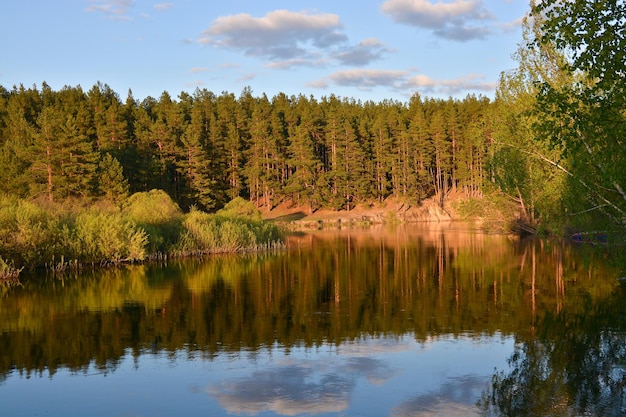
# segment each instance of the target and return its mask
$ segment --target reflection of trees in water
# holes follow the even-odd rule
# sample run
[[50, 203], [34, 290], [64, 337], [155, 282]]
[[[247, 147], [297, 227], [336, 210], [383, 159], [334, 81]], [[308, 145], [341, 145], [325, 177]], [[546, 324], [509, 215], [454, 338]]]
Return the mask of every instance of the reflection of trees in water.
[[486, 415], [511, 416], [577, 416], [581, 415], [614, 416], [626, 414], [626, 326], [624, 322], [626, 315], [625, 297], [626, 289], [621, 287], [607, 299], [593, 300], [587, 297], [581, 310], [573, 312], [564, 309], [555, 314], [547, 314], [537, 325], [537, 336], [518, 341], [515, 351], [509, 360], [510, 370], [494, 374], [492, 387], [483, 396], [481, 403]]
[[4, 294], [0, 314], [0, 374], [16, 369], [51, 372], [62, 366], [80, 370], [91, 363], [104, 367], [130, 352], [138, 356], [145, 351], [186, 349], [212, 357], [220, 352], [244, 349], [253, 352], [278, 343], [285, 347], [343, 343], [366, 334], [372, 336], [413, 334], [418, 342], [442, 335], [513, 333], [524, 338], [541, 330], [537, 323], [546, 312], [585, 312], [579, 301], [580, 294], [590, 294], [595, 299], [611, 292], [614, 283], [601, 260], [591, 257], [584, 262], [572, 247], [562, 242], [533, 241], [521, 242], [505, 237], [446, 230], [423, 230], [399, 227], [391, 232], [373, 233], [367, 230], [322, 232], [294, 239], [288, 250], [274, 253], [214, 257], [171, 262], [168, 266], [146, 265], [94, 273], [64, 281], [54, 280], [33, 282]]

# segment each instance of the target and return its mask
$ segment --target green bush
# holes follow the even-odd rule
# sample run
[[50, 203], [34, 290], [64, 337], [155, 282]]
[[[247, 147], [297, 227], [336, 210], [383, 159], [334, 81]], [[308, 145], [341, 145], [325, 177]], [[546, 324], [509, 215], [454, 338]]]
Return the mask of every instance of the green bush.
[[132, 261], [143, 260], [146, 256], [147, 235], [143, 229], [137, 227], [130, 221], [115, 213], [105, 213], [89, 210], [78, 215], [75, 224], [75, 235], [73, 241], [75, 245], [75, 253], [77, 258], [87, 262], [120, 261]]
[[230, 216], [221, 211], [216, 214], [207, 214], [193, 208], [183, 222], [184, 231], [179, 242], [179, 251], [185, 253], [196, 253], [238, 252], [268, 248], [272, 245], [283, 241], [282, 234], [277, 226], [260, 220], [253, 220], [247, 217], [235, 216], [230, 211]]
[[64, 210], [57, 207], [45, 207], [29, 201], [0, 197], [0, 256], [9, 261], [4, 264], [31, 268], [44, 265], [61, 266], [67, 261], [85, 262], [122, 261], [132, 261], [141, 260], [146, 257], [147, 234], [119, 212], [111, 211], [102, 211], [95, 209]]
[[149, 243], [148, 248], [150, 252], [166, 252], [178, 241], [181, 231], [181, 224], [183, 216], [179, 207], [163, 190], [152, 190], [148, 192], [141, 192], [133, 194], [123, 206], [123, 213], [147, 233]]
[[244, 217], [252, 220], [261, 221], [261, 213], [256, 207], [253, 203], [240, 197], [237, 197], [228, 203], [221, 209], [216, 213], [226, 217]]
[[251, 225], [236, 218], [232, 219], [224, 219], [221, 224], [220, 231], [221, 242], [220, 243], [220, 250], [226, 252], [239, 252], [256, 248], [258, 243], [256, 235], [250, 226]]
[[180, 251], [189, 253], [198, 252], [211, 252], [216, 251], [220, 244], [219, 225], [214, 221], [215, 215], [211, 215], [192, 208], [190, 212], [186, 217], [183, 223], [184, 232], [182, 234], [179, 246]]
[[24, 267], [50, 266], [55, 269], [64, 269], [69, 265], [130, 261], [139, 261], [156, 252], [186, 254], [228, 252], [237, 252], [270, 248], [277, 243], [282, 243], [283, 237], [277, 226], [261, 220], [259, 211], [243, 199], [235, 200], [218, 214], [208, 214], [192, 208], [189, 214], [183, 215], [178, 207], [165, 192], [154, 190], [146, 193], [138, 193], [131, 196], [121, 210], [115, 207], [95, 203], [90, 206], [36, 203], [0, 195], [0, 275], [12, 274]]
[[147, 224], [165, 224], [172, 221], [172, 219], [181, 217], [182, 213], [178, 205], [172, 200], [168, 194], [161, 190], [154, 189], [148, 192], [139, 192], [130, 196], [123, 207], [125, 214], [130, 218], [138, 223]]
[[4, 254], [9, 256], [21, 265], [35, 265], [43, 259], [49, 259], [54, 256], [57, 237], [58, 219], [49, 214], [45, 209], [34, 203], [22, 200], [16, 200], [4, 205], [2, 209], [0, 232], [3, 236], [0, 251]]

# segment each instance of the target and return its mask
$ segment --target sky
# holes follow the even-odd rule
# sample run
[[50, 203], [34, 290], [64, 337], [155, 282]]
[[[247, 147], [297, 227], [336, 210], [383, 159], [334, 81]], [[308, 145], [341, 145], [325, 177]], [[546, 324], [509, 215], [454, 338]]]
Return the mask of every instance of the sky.
[[285, 94], [324, 97], [332, 95], [364, 101], [395, 100], [406, 103], [416, 92], [424, 97], [461, 99], [469, 94], [493, 98], [500, 73], [516, 67], [512, 56], [521, 40], [521, 20], [530, 7], [527, 0], [157, 0], [3, 0], [0, 5], [0, 85], [8, 89], [19, 85], [40, 87], [44, 81], [55, 90], [68, 86], [81, 86], [86, 92], [98, 82], [109, 85], [124, 101], [130, 88], [135, 99], [158, 98], [166, 90], [174, 99], [182, 92], [193, 94], [197, 87], [219, 94], [226, 92], [239, 95], [244, 88], [251, 88], [253, 96]]

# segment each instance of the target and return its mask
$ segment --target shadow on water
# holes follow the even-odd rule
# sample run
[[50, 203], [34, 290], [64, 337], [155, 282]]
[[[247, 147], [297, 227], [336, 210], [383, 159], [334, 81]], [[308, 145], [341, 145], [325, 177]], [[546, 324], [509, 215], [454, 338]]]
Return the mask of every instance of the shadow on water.
[[600, 300], [594, 300], [588, 295], [582, 298], [580, 309], [564, 308], [557, 312], [548, 312], [537, 322], [535, 334], [517, 338], [515, 350], [509, 360], [509, 369], [497, 372], [493, 377], [491, 386], [483, 395], [480, 405], [485, 416], [526, 416], [551, 415], [578, 416], [582, 415], [605, 416], [617, 416], [626, 415], [626, 306], [626, 285], [622, 283], [612, 294]]

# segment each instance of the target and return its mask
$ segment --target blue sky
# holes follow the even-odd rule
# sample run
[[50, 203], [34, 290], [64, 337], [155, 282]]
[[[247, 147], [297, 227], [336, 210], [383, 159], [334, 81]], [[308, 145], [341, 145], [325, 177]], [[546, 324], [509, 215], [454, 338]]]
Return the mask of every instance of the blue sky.
[[279, 93], [312, 95], [318, 98], [333, 94], [365, 101], [391, 99], [405, 102], [416, 92], [428, 97], [461, 98], [469, 94], [493, 97], [500, 72], [516, 66], [511, 57], [521, 39], [520, 20], [529, 9], [528, 0], [236, 0], [182, 0], [160, 1], [128, 0], [11, 0], [0, 3], [0, 85], [10, 89], [13, 85], [38, 86], [45, 80], [53, 89], [80, 85], [87, 91], [98, 81], [107, 84], [124, 99], [131, 88], [135, 98], [141, 100], [149, 96], [158, 98], [164, 90], [175, 98], [183, 91], [191, 93], [198, 87], [219, 94], [224, 91], [239, 95], [243, 88], [250, 87], [255, 97], [265, 93], [270, 98]]

